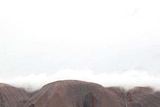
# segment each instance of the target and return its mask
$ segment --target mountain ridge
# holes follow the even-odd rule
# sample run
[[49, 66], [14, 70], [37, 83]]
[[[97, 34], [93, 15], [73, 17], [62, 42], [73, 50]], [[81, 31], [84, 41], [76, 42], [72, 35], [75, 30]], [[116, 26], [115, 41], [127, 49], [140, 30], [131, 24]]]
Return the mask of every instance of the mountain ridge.
[[160, 105], [160, 91], [154, 91], [152, 88], [148, 87], [137, 87], [127, 90], [124, 89], [120, 87], [105, 87], [101, 85], [96, 83], [83, 81], [75, 80], [59, 80], [61, 81], [57, 81], [49, 83], [45, 85], [40, 89], [35, 92], [28, 92], [22, 88], [18, 88], [4, 83], [0, 83], [0, 107], [159, 107]]

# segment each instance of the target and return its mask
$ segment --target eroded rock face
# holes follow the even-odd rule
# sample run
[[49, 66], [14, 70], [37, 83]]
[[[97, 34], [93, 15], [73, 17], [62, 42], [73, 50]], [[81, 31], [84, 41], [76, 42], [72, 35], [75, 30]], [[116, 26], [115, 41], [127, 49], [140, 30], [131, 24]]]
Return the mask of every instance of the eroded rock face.
[[2, 84], [1, 82], [0, 87], [0, 107], [23, 107], [26, 102], [28, 101], [29, 97], [29, 95], [25, 90], [13, 87], [9, 85], [5, 84]]
[[36, 94], [28, 101], [24, 107], [122, 107], [121, 103], [116, 99], [118, 97], [115, 97], [116, 95], [107, 90], [103, 87], [97, 84], [79, 81], [71, 81], [67, 80], [69, 81], [60, 81], [52, 83], [49, 84], [45, 86]]
[[114, 93], [117, 100], [118, 101], [122, 104], [120, 105], [124, 105], [121, 107], [126, 107], [126, 102], [127, 102], [125, 98], [126, 93], [125, 89], [118, 87], [108, 87], [105, 89], [111, 92], [109, 93]]
[[127, 103], [128, 107], [160, 107], [160, 92], [154, 92], [153, 89], [152, 89], [148, 87], [135, 87], [137, 88], [132, 89], [127, 92], [127, 101], [128, 101]]
[[63, 81], [59, 81], [48, 84], [41, 88], [40, 90], [33, 93], [28, 93], [23, 89], [16, 88], [12, 86], [5, 84], [0, 84], [0, 107], [160, 107], [160, 92], [156, 91], [158, 92], [153, 91], [153, 89], [146, 87], [137, 87], [127, 91], [121, 88], [117, 87], [109, 87], [105, 88], [100, 85], [93, 83], [81, 81], [71, 80], [67, 80]]
[[152, 88], [146, 87], [138, 87], [131, 89], [127, 91], [124, 91], [123, 89], [116, 87], [112, 87], [110, 88], [106, 88], [108, 89], [119, 96], [124, 105], [123, 107], [160, 107], [160, 92], [157, 91], [156, 93]]

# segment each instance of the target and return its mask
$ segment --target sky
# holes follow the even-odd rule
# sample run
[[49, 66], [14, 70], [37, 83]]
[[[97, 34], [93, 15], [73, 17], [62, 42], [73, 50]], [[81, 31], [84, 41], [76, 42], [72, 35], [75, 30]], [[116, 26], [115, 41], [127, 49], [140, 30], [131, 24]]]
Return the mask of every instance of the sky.
[[[55, 79], [49, 79], [45, 81], [51, 81], [61, 79], [76, 79], [89, 80], [105, 84], [110, 80], [110, 84], [118, 85], [117, 83], [121, 78], [121, 84], [128, 80], [128, 78], [133, 77], [133, 81], [126, 84], [139, 83], [139, 75], [143, 76], [146, 75], [143, 80], [143, 86], [146, 81], [151, 80], [150, 84], [159, 84], [160, 67], [159, 65], [160, 61], [160, 13], [159, 0], [79, 0], [26, 0], [1, 0], [0, 3], [0, 79], [3, 83], [11, 79], [18, 81], [25, 79], [25, 81], [31, 80], [34, 81], [38, 80], [42, 82], [41, 77], [46, 78], [57, 78]], [[116, 83], [112, 78], [103, 80], [105, 78], [110, 77], [111, 74], [115, 78], [118, 76]], [[123, 81], [122, 77], [127, 79]]]

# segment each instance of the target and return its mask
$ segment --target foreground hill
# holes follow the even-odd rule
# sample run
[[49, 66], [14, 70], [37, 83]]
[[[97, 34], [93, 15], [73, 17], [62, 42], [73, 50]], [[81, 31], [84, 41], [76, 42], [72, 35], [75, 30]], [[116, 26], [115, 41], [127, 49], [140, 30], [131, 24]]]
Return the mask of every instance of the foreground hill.
[[105, 90], [105, 88], [97, 84], [79, 81], [71, 81], [67, 80], [69, 81], [60, 81], [51, 83], [45, 86], [29, 100], [24, 107], [122, 107], [122, 105], [118, 98], [116, 97], [117, 95], [107, 90]]
[[5, 84], [0, 84], [0, 107], [160, 107], [160, 92], [154, 92], [152, 88], [146, 87], [138, 87], [131, 89], [127, 91], [121, 88], [117, 87], [104, 87], [95, 83], [81, 81], [73, 80], [66, 80], [62, 81], [58, 81], [51, 83], [48, 84], [44, 86], [39, 90], [33, 93], [27, 93], [24, 89], [16, 88], [12, 86]]

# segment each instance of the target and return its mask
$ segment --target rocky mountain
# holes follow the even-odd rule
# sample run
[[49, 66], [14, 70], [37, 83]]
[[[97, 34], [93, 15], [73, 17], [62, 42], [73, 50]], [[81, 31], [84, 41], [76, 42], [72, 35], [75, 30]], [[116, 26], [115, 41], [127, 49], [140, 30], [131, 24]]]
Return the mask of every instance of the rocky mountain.
[[130, 90], [126, 93], [128, 101], [127, 102], [128, 107], [160, 107], [160, 92], [154, 92], [152, 88], [146, 87], [137, 87], [135, 88]]
[[122, 88], [116, 87], [107, 87], [107, 88], [95, 83], [81, 81], [73, 80], [65, 80], [63, 81], [58, 81], [50, 83], [44, 86], [39, 90], [34, 93], [27, 93], [24, 89], [16, 88], [12, 86], [5, 84], [0, 83], [0, 107], [160, 107], [160, 92], [156, 91], [156, 93], [152, 88], [146, 87], [138, 87], [131, 89], [127, 91]]
[[1, 82], [0, 87], [0, 107], [23, 107], [24, 104], [28, 101], [30, 97], [29, 93], [27, 93], [24, 89], [16, 88], [12, 86], [6, 84], [2, 84]]
[[84, 82], [80, 81], [71, 81], [67, 80], [69, 81], [59, 81], [48, 84], [41, 89], [40, 89], [38, 93], [33, 96], [26, 104], [24, 107], [54, 107], [52, 106], [56, 105], [56, 107], [122, 107], [122, 105], [117, 99], [116, 94], [109, 92], [111, 91], [105, 90], [105, 88], [97, 84], [93, 83]]

